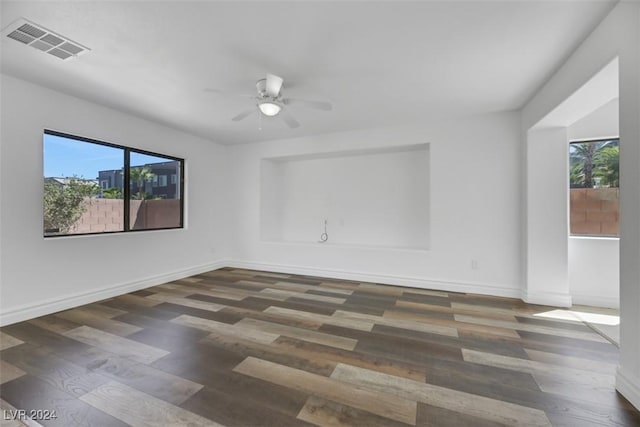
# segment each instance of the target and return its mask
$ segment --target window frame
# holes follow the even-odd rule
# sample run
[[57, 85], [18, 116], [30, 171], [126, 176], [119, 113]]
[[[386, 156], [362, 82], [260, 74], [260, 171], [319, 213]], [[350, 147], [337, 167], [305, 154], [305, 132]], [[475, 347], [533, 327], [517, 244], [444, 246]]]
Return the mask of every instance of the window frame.
[[[123, 230], [115, 231], [93, 232], [83, 233], [48, 235], [43, 235], [44, 239], [71, 237], [92, 235], [117, 234], [135, 232], [150, 232], [164, 230], [185, 229], [184, 211], [185, 195], [184, 191], [185, 183], [185, 159], [173, 156], [150, 151], [121, 145], [86, 137], [71, 134], [44, 128], [43, 135], [50, 135], [78, 141], [81, 142], [90, 143], [123, 150], [123, 222]], [[179, 174], [178, 191], [180, 196], [179, 225], [174, 227], [149, 228], [145, 229], [131, 229], [130, 218], [131, 191], [130, 164], [131, 153], [139, 154], [164, 158], [170, 161], [175, 161], [179, 162], [180, 168]]]

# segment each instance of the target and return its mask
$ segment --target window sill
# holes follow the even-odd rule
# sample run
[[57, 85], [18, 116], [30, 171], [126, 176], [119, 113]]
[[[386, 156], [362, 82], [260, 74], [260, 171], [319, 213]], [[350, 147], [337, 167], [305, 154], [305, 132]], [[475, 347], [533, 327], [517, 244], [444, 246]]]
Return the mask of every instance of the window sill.
[[605, 236], [588, 236], [574, 235], [570, 235], [569, 237], [570, 239], [583, 240], [592, 240], [619, 241], [620, 239], [619, 237]]

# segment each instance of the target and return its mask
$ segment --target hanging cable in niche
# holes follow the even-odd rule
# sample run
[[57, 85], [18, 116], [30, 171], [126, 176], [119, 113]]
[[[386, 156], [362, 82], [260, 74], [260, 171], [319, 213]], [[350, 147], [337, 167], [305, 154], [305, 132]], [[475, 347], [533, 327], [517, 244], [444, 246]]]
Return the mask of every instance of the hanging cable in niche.
[[328, 241], [327, 222], [326, 218], [324, 221], [324, 231], [320, 236], [319, 244], [320, 243], [324, 243]]

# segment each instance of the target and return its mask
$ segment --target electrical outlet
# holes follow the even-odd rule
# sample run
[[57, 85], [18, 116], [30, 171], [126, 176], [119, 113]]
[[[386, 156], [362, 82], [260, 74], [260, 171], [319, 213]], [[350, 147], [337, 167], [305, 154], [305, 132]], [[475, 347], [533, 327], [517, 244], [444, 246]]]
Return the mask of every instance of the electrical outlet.
[[478, 261], [474, 259], [472, 259], [471, 262], [471, 269], [475, 269], [474, 270], [478, 269]]

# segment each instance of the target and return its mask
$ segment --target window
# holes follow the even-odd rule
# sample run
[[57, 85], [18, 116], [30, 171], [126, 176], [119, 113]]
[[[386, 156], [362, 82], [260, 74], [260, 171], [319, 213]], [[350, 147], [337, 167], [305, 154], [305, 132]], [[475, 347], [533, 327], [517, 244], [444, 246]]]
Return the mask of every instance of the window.
[[158, 178], [158, 185], [161, 187], [166, 187], [167, 185], [167, 175], [160, 175]]
[[570, 231], [572, 235], [576, 235], [600, 237], [619, 237], [619, 139], [576, 141], [570, 143], [569, 150], [570, 166], [569, 170], [570, 194]]
[[[182, 227], [182, 214], [183, 210], [182, 197], [183, 190], [181, 186], [183, 169], [183, 161], [175, 158], [149, 153], [131, 150], [130, 160], [132, 181], [137, 181], [138, 194], [132, 192], [130, 203], [129, 222], [131, 230], [144, 230], [162, 228], [173, 228]], [[182, 177], [179, 181], [170, 186], [166, 186], [166, 177], [169, 173]], [[164, 176], [164, 186], [161, 184]]]
[[171, 174], [170, 183], [172, 184], [176, 184], [177, 180], [177, 175], [175, 174]]
[[[183, 180], [184, 160], [173, 157], [47, 130], [44, 134], [43, 148], [44, 154], [44, 176], [43, 219], [45, 237], [175, 228], [183, 227]], [[167, 185], [167, 174], [176, 176], [175, 182]], [[157, 192], [158, 182], [165, 182], [161, 193]]]

